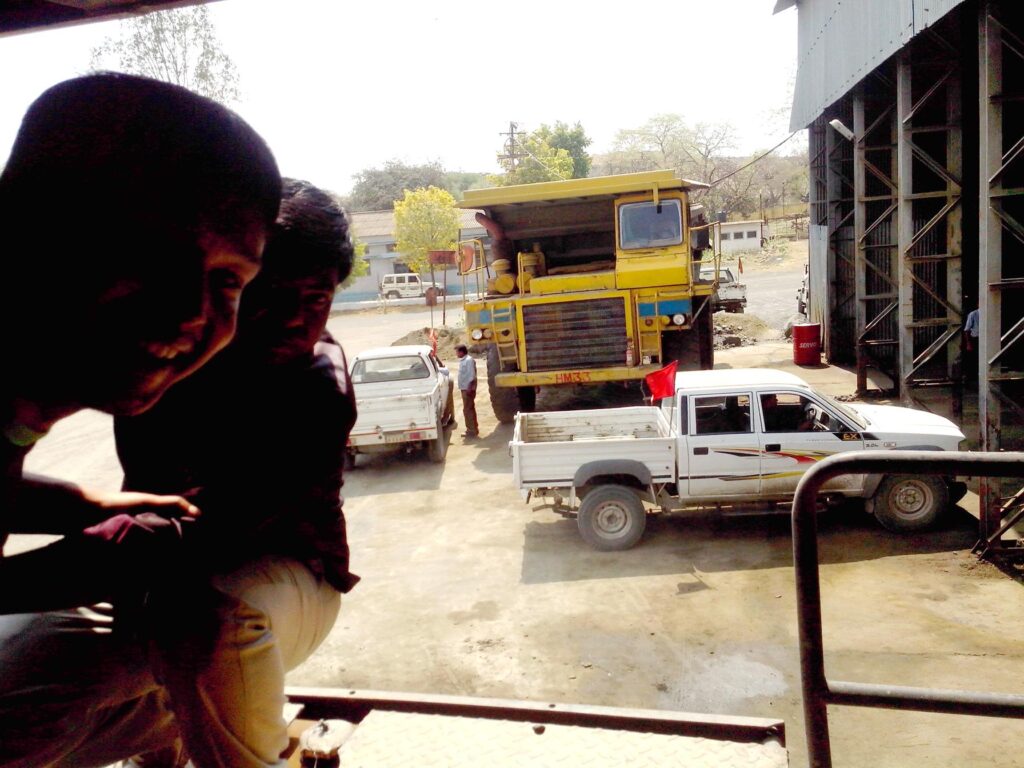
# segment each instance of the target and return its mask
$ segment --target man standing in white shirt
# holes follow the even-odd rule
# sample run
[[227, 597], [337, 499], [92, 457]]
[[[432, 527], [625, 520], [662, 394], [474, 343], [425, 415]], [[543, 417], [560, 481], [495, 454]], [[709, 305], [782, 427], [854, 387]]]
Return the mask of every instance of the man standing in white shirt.
[[457, 382], [461, 393], [463, 405], [463, 416], [466, 429], [462, 436], [473, 439], [479, 435], [478, 423], [475, 405], [475, 400], [477, 388], [477, 379], [476, 362], [468, 353], [467, 347], [460, 343], [455, 349], [459, 362]]

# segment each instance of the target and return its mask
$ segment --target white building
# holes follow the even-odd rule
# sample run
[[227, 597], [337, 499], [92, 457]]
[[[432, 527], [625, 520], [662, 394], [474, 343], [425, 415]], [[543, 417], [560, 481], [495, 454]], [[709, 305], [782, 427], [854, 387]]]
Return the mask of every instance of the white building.
[[760, 220], [752, 220], [750, 221], [722, 222], [720, 226], [720, 251], [725, 254], [759, 250], [765, 237], [764, 222]]

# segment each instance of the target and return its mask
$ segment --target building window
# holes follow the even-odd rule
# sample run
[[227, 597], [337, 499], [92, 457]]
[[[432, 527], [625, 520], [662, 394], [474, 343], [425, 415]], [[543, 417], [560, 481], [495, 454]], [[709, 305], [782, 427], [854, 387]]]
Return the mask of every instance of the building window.
[[747, 238], [756, 238], [757, 236], [757, 232], [755, 231], [749, 231], [745, 234]]
[[385, 253], [392, 253], [396, 251], [396, 243], [387, 243], [385, 247]]
[[742, 231], [738, 231], [734, 233], [733, 234], [733, 239], [743, 239], [744, 235]]
[[725, 232], [724, 232], [722, 233], [721, 234], [721, 240], [725, 241], [730, 239], [730, 234]]

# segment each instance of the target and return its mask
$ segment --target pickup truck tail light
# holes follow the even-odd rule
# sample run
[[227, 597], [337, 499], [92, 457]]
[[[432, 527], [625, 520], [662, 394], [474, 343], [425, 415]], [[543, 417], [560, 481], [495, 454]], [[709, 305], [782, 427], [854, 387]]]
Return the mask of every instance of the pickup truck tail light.
[[685, 324], [686, 320], [686, 315], [679, 313], [672, 316], [672, 323], [680, 326]]

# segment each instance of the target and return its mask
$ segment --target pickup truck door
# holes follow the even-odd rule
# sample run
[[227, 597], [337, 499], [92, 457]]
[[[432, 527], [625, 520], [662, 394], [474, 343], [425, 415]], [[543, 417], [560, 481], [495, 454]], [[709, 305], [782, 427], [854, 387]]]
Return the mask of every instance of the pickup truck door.
[[760, 448], [751, 418], [751, 393], [728, 393], [690, 396], [689, 435], [686, 441], [679, 441], [687, 453], [687, 472], [686, 485], [680, 477], [679, 488], [687, 487], [689, 496], [697, 498], [730, 498], [756, 495], [759, 489], [760, 463]]
[[[761, 392], [758, 396], [758, 423], [762, 460], [761, 494], [765, 496], [787, 496], [793, 494], [801, 476], [818, 461], [834, 454], [864, 448], [861, 434], [824, 403], [800, 393], [779, 390], [772, 392]], [[829, 482], [824, 488], [856, 488], [861, 482], [860, 476], [845, 476]]]

